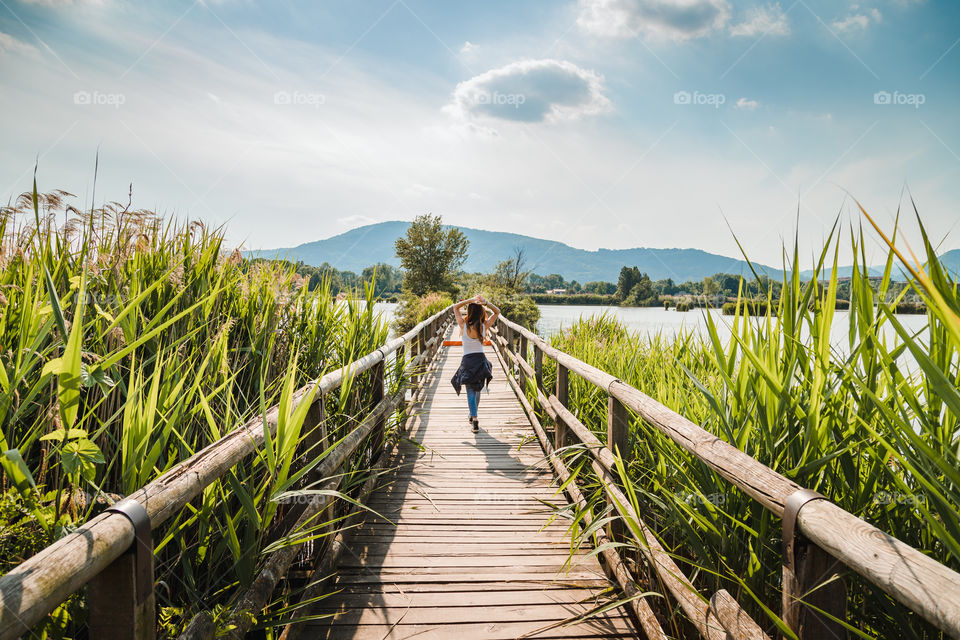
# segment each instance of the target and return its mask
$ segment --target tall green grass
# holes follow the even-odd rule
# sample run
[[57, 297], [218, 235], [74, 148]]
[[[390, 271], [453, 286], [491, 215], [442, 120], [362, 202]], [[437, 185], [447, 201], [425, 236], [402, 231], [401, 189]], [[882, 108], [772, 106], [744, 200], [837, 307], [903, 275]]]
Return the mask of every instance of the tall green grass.
[[[842, 507], [956, 570], [960, 570], [960, 301], [956, 283], [943, 269], [925, 235], [921, 261], [891, 245], [883, 278], [876, 291], [869, 284], [862, 231], [849, 237], [856, 261], [852, 274], [847, 348], [834, 350], [830, 342], [836, 298], [839, 241], [831, 239], [816, 260], [814, 279], [801, 281], [798, 251], [788, 253], [781, 298], [769, 300], [765, 314], [729, 318], [730, 332], [722, 331], [708, 313], [706, 335], [685, 333], [674, 339], [632, 333], [610, 316], [589, 318], [550, 338], [554, 346], [619, 377], [801, 485], [819, 491]], [[781, 611], [781, 521], [656, 430], [634, 416], [629, 476], [640, 500], [640, 512], [707, 597], [720, 588], [728, 589], [765, 628], [771, 626], [770, 613]], [[940, 638], [941, 634], [877, 588], [849, 572], [849, 623], [863, 637]], [[910, 333], [892, 311], [898, 300], [887, 292], [895, 269], [904, 272], [928, 307], [927, 329]], [[571, 374], [569, 403], [581, 420], [605, 437], [606, 395], [587, 382]], [[555, 367], [547, 366], [547, 385], [555, 380]], [[594, 498], [599, 508], [603, 503], [594, 477]], [[684, 628], [674, 617], [675, 631]]]
[[[278, 401], [282, 409], [277, 435], [155, 532], [157, 595], [165, 633], [173, 635], [196, 610], [224, 611], [233, 595], [253, 579], [264, 548], [281, 540], [282, 494], [293, 486], [295, 468], [322, 458], [325, 449], [303, 450], [304, 414], [291, 411], [290, 398], [296, 388], [375, 349], [387, 339], [388, 327], [374, 314], [372, 287], [361, 302], [336, 303], [325, 284], [311, 293], [292, 268], [260, 262], [252, 265], [224, 247], [223, 231], [195, 222], [164, 221], [152, 213], [113, 203], [91, 211], [78, 211], [65, 191], [41, 194], [34, 189], [0, 212], [0, 447], [3, 465], [2, 531], [0, 535], [0, 574], [81, 523], [108, 501], [129, 494]], [[369, 375], [349, 380], [327, 402], [329, 444], [364, 417], [372, 383]], [[42, 631], [52, 637], [76, 635], [85, 617], [82, 595], [76, 595], [48, 620]], [[355, 486], [371, 454], [364, 445], [351, 464], [342, 491]], [[403, 367], [388, 368], [393, 388], [402, 383]]]

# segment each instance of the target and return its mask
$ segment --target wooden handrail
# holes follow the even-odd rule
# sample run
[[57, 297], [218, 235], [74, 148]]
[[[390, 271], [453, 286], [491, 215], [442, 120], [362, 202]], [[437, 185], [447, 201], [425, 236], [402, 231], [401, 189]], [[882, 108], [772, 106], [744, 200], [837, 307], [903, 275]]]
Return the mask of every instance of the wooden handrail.
[[[72, 593], [89, 582], [129, 549], [134, 540], [134, 530], [126, 516], [115, 512], [104, 512], [25, 561], [0, 578], [0, 640], [12, 640], [27, 632]], [[279, 414], [279, 405], [274, 405], [263, 415], [252, 418], [244, 425], [201, 450], [129, 496], [146, 510], [153, 529], [174, 515], [205, 488], [262, 445], [265, 427], [274, 434]], [[451, 305], [401, 335], [368, 354], [300, 388], [294, 393], [291, 412], [313, 392], [314, 402], [341, 385], [345, 380], [369, 370], [403, 346], [416, 340], [424, 347], [427, 343], [422, 334], [452, 310]], [[434, 336], [430, 338], [435, 345], [438, 339]]]
[[[862, 576], [929, 622], [953, 637], [960, 638], [960, 574], [827, 500], [814, 500], [806, 504], [797, 516], [796, 527], [799, 532], [822, 550]], [[500, 315], [499, 322], [509, 331], [524, 337], [550, 359], [605, 391], [752, 498], [778, 517], [783, 517], [786, 500], [801, 487], [750, 456], [612, 375], [555, 348], [535, 333]], [[588, 452], [607, 470], [613, 453], [607, 448], [586, 442]], [[511, 341], [500, 338], [499, 346], [508, 349]], [[529, 376], [529, 364], [521, 365], [517, 362]], [[550, 412], [556, 414], [555, 408], [548, 403]]]
[[[598, 549], [602, 549], [599, 554], [606, 565], [608, 572], [628, 600], [628, 604], [648, 640], [666, 640], [666, 636], [647, 600], [636, 585], [636, 581], [617, 552], [610, 544], [611, 541], [601, 529], [595, 532], [593, 542]], [[556, 451], [538, 417], [517, 382], [508, 376], [508, 381], [514, 389], [523, 408], [529, 419], [548, 461], [551, 465], [558, 480], [572, 502], [583, 514], [585, 528], [590, 527], [593, 517], [586, 500], [576, 483], [571, 481], [571, 474]], [[506, 372], [509, 368], [509, 364], [505, 355], [515, 355], [497, 348], [496, 352]], [[494, 346], [506, 342], [498, 336]], [[555, 417], [550, 407], [544, 407], [550, 416]], [[510, 359], [515, 363], [519, 363], [519, 359]]]

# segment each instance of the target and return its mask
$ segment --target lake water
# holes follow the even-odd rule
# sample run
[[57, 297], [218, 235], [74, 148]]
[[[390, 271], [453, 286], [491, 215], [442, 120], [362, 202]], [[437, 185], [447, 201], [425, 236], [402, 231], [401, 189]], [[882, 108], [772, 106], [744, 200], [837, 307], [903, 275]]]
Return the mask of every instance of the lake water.
[[[611, 315], [623, 323], [628, 329], [650, 335], [659, 333], [665, 336], [675, 336], [682, 332], [696, 332], [707, 337], [706, 315], [710, 314], [724, 341], [730, 337], [733, 316], [724, 316], [719, 309], [696, 309], [686, 312], [669, 311], [659, 307], [644, 308], [590, 305], [539, 305], [541, 316], [536, 326], [536, 333], [545, 337], [570, 326], [580, 318], [605, 314]], [[849, 311], [837, 310], [835, 314], [831, 332], [831, 342], [835, 350], [845, 354], [848, 350]], [[926, 325], [926, 315], [897, 315], [898, 320], [909, 330], [916, 332], [923, 330]], [[376, 303], [375, 309], [388, 321], [392, 319], [397, 303]], [[897, 332], [887, 322], [883, 329], [888, 346], [893, 344]]]
[[[606, 306], [540, 305], [541, 316], [536, 326], [538, 335], [546, 336], [569, 327], [580, 318], [607, 313], [622, 322], [628, 329], [650, 335], [661, 334], [665, 336], [675, 336], [682, 332], [695, 332], [708, 337], [707, 314], [711, 316], [723, 340], [730, 339], [733, 316], [724, 316], [719, 309], [696, 309], [686, 312], [679, 312], [658, 307], [645, 308]], [[834, 349], [844, 354], [849, 351], [849, 312], [845, 310], [836, 310], [831, 329], [831, 343]], [[898, 321], [907, 329], [913, 332], [923, 331], [927, 322], [926, 315], [897, 315]], [[888, 345], [892, 345], [897, 335], [895, 330], [889, 323], [885, 323], [883, 333]]]

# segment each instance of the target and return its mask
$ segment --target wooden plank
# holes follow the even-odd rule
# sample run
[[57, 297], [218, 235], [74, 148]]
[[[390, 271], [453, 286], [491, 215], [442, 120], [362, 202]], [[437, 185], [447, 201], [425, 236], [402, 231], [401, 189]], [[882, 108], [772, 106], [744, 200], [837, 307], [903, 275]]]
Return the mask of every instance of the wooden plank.
[[[606, 602], [606, 598], [598, 597], [595, 590], [587, 589], [528, 589], [524, 590], [512, 589], [508, 584], [505, 589], [485, 591], [475, 591], [473, 585], [459, 585], [468, 591], [437, 591], [431, 592], [419, 591], [386, 593], [370, 592], [360, 595], [371, 602], [375, 600], [378, 607], [464, 607], [499, 605], [565, 604], [586, 604], [590, 606]], [[359, 595], [351, 592], [342, 594], [338, 602], [325, 603], [316, 608], [320, 612], [339, 612], [349, 605], [343, 597]]]
[[[492, 555], [507, 557], [517, 555], [523, 556], [532, 555], [557, 555], [557, 550], [564, 551], [567, 547], [558, 542], [530, 541], [522, 543], [498, 541], [492, 542], [482, 541], [462, 542], [462, 540], [450, 541], [431, 540], [416, 542], [383, 541], [371, 542], [355, 541], [351, 548], [356, 555], [366, 561], [383, 557], [388, 554], [395, 556], [427, 557], [441, 555], [452, 557], [456, 556], [473, 557]], [[442, 550], [447, 545], [455, 546], [455, 550]], [[586, 553], [590, 549], [582, 548], [579, 555]], [[438, 546], [441, 550], [437, 551]]]
[[370, 514], [351, 537], [351, 555], [342, 559], [335, 587], [341, 591], [322, 602], [314, 613], [339, 615], [316, 622], [309, 634], [325, 638], [482, 638], [515, 637], [545, 627], [553, 627], [537, 638], [636, 637], [622, 609], [609, 612], [599, 619], [564, 628], [562, 621], [582, 614], [609, 597], [609, 583], [587, 546], [571, 552], [566, 519], [556, 514], [569, 503], [559, 489], [529, 422], [497, 358], [491, 353], [496, 381], [480, 401], [481, 433], [472, 434], [465, 419], [466, 401], [449, 390], [448, 381], [459, 362], [458, 350], [439, 355], [439, 374], [430, 385], [407, 440], [398, 445], [400, 468], [369, 500], [369, 506], [387, 518]]
[[[72, 593], [81, 588], [128, 549], [134, 537], [124, 514], [107, 512], [92, 519], [0, 577], [0, 640], [12, 640], [27, 632]], [[280, 407], [274, 406], [164, 473], [158, 478], [128, 496], [144, 505], [152, 526], [156, 527], [179, 512], [206, 487], [262, 446], [266, 433], [276, 432]], [[424, 328], [450, 313], [448, 307], [400, 337], [390, 341], [365, 356], [302, 387], [294, 393], [290, 408], [295, 408], [313, 395], [322, 396], [339, 387], [343, 380], [367, 371], [402, 346], [418, 338]]]
[[511, 623], [477, 623], [456, 625], [455, 630], [445, 625], [399, 625], [392, 627], [385, 625], [366, 625], [351, 627], [331, 626], [320, 638], [330, 640], [404, 640], [408, 639], [425, 640], [449, 640], [453, 632], [458, 640], [515, 640], [525, 634], [529, 634], [538, 640], [545, 640], [577, 638], [614, 638], [633, 637], [624, 635], [622, 631], [612, 631], [598, 630], [582, 625], [575, 627], [558, 627], [545, 632], [533, 633], [545, 626], [536, 622], [515, 622]]
[[595, 588], [604, 584], [595, 580], [574, 582], [529, 580], [525, 581], [487, 581], [482, 581], [482, 589], [478, 589], [478, 581], [460, 581], [434, 582], [422, 581], [399, 584], [357, 583], [342, 585], [342, 594], [345, 596], [349, 594], [398, 594], [406, 596], [416, 593], [456, 593], [461, 597], [466, 597], [470, 594], [481, 593], [490, 593], [502, 591], [543, 591], [556, 594], [571, 591], [584, 591], [597, 594], [602, 593], [601, 589]]
[[[813, 543], [864, 577], [934, 625], [956, 637], [960, 637], [960, 575], [928, 556], [835, 505], [819, 499], [803, 510], [797, 520], [799, 531]], [[737, 448], [703, 429], [688, 419], [613, 376], [556, 349], [531, 332], [501, 317], [501, 325], [524, 334], [549, 357], [615, 397], [645, 420], [730, 482], [745, 492], [778, 517], [782, 517], [786, 499], [801, 487]]]
[[593, 581], [606, 587], [610, 584], [599, 571], [560, 571], [550, 567], [513, 568], [505, 575], [502, 568], [488, 567], [396, 568], [384, 568], [374, 572], [364, 568], [350, 568], [340, 569], [343, 573], [338, 576], [338, 582], [378, 582], [399, 585], [414, 582], [449, 582], [456, 580], [486, 584], [492, 582], [534, 582], [545, 584], [572, 582], [582, 586]]
[[[376, 602], [376, 598], [370, 598], [369, 606], [355, 609], [342, 608], [329, 623], [333, 625], [416, 625], [427, 624], [460, 625], [474, 623], [487, 623], [539, 622], [537, 626], [582, 615], [589, 607], [571, 603], [515, 604], [503, 603], [495, 605], [437, 607], [433, 606], [411, 607], [407, 606], [385, 607]], [[629, 630], [629, 624], [622, 616], [601, 615], [578, 626], [610, 632]]]
[[740, 606], [738, 602], [725, 590], [721, 589], [710, 599], [710, 611], [720, 622], [730, 637], [740, 640], [770, 640], [770, 638]]

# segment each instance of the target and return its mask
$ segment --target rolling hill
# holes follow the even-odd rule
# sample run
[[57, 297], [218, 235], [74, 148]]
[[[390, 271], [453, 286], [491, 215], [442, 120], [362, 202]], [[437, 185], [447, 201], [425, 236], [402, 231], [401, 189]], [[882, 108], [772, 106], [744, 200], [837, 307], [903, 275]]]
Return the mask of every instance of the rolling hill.
[[[582, 283], [601, 280], [616, 282], [622, 266], [636, 266], [655, 280], [671, 278], [677, 283], [722, 273], [751, 275], [745, 261], [696, 249], [668, 249], [648, 248], [583, 250], [558, 242], [518, 234], [459, 227], [470, 241], [469, 256], [463, 268], [469, 272], [491, 272], [498, 262], [511, 256], [516, 246], [526, 249], [530, 269], [541, 275], [556, 273], [568, 280], [576, 280]], [[341, 270], [358, 272], [380, 261], [399, 267], [394, 248], [394, 241], [406, 232], [409, 222], [391, 221], [362, 226], [329, 238], [301, 244], [296, 247], [244, 252], [247, 257], [283, 258], [316, 266], [326, 262]], [[960, 248], [941, 254], [941, 260], [951, 273], [960, 275]], [[781, 269], [754, 263], [758, 272], [777, 278], [782, 274]], [[871, 276], [882, 276], [883, 264], [870, 267]], [[849, 277], [852, 267], [838, 267], [839, 277]], [[902, 279], [900, 267], [894, 265], [893, 279]], [[812, 271], [802, 271], [801, 277], [812, 277]]]
[[[960, 274], [960, 249], [954, 249], [944, 253], [939, 256], [941, 262], [947, 271], [956, 277]], [[894, 280], [905, 280], [905, 270], [901, 264], [895, 260], [891, 272], [891, 278]], [[886, 265], [881, 264], [869, 267], [868, 272], [871, 277], [882, 277]], [[838, 266], [838, 278], [850, 277], [852, 273], [852, 266]], [[801, 271], [801, 277], [810, 279], [812, 276], [812, 271]], [[826, 269], [822, 277], [827, 278], [830, 274], [830, 269]]]
[[[622, 266], [636, 266], [655, 280], [671, 278], [677, 283], [699, 279], [719, 272], [750, 275], [749, 267], [744, 261], [695, 249], [660, 249], [648, 248], [583, 250], [558, 242], [518, 234], [459, 227], [470, 241], [469, 256], [463, 268], [469, 272], [491, 272], [499, 261], [509, 258], [516, 247], [525, 248], [531, 270], [542, 275], [558, 273], [568, 280], [576, 280], [582, 283], [599, 280], [616, 282]], [[394, 241], [406, 232], [409, 222], [393, 221], [363, 226], [329, 238], [306, 243], [290, 248], [244, 252], [249, 257], [282, 258], [317, 266], [327, 262], [338, 269], [359, 272], [366, 267], [379, 262], [400, 266], [394, 250]], [[773, 277], [780, 276], [780, 269], [754, 264], [758, 270]]]

